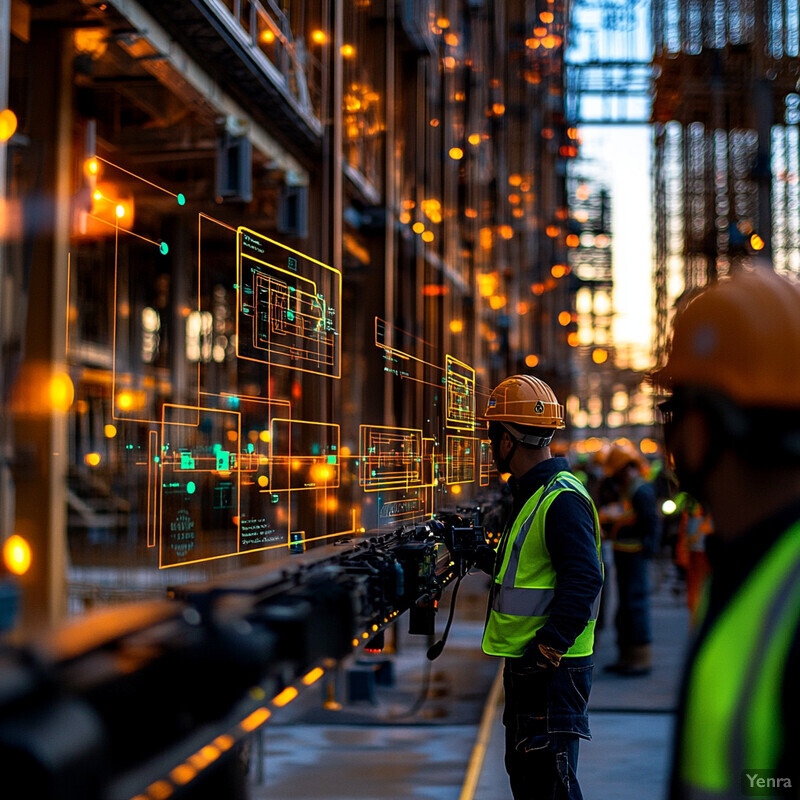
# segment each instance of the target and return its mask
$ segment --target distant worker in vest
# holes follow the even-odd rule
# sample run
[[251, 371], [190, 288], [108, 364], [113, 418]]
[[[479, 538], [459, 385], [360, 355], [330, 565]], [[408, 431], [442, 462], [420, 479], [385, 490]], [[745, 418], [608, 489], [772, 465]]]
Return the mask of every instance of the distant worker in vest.
[[654, 488], [645, 478], [646, 461], [630, 444], [615, 444], [609, 450], [604, 461], [604, 472], [619, 502], [609, 507], [600, 509], [600, 519], [612, 544], [617, 588], [617, 608], [615, 618], [618, 654], [618, 660], [605, 669], [623, 676], [644, 676], [652, 670], [649, 559], [655, 554], [660, 538], [661, 523]]
[[590, 739], [587, 705], [591, 685], [594, 630], [603, 578], [600, 555], [600, 531], [595, 508], [583, 484], [571, 472], [566, 458], [552, 458], [549, 446], [556, 430], [564, 428], [564, 410], [547, 384], [529, 374], [508, 377], [493, 390], [482, 418], [487, 421], [494, 460], [500, 472], [510, 474], [509, 484], [514, 500], [512, 514], [493, 557], [493, 578], [482, 648], [487, 654], [506, 658], [504, 669], [506, 748], [505, 764], [515, 800], [580, 800], [582, 796], [576, 775], [579, 739]]
[[655, 385], [672, 396], [660, 405], [666, 445], [673, 458], [680, 486], [709, 508], [715, 523], [714, 547], [709, 550], [712, 569], [704, 613], [687, 663], [677, 723], [670, 800], [772, 796], [797, 798], [800, 791], [800, 735], [797, 722], [800, 705], [800, 405], [800, 285], [764, 267], [740, 271], [688, 299], [675, 315], [672, 343], [665, 366], [653, 375]]

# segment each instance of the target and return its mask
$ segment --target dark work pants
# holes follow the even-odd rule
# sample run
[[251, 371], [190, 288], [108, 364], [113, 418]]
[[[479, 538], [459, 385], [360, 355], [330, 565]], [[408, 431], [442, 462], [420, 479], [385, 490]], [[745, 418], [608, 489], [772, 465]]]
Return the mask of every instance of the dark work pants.
[[616, 615], [617, 645], [620, 650], [637, 645], [649, 644], [652, 640], [650, 624], [650, 592], [648, 568], [648, 560], [642, 552], [628, 552], [616, 550], [614, 554], [618, 593], [618, 606]]
[[576, 774], [579, 738], [590, 738], [586, 708], [591, 686], [592, 656], [564, 659], [557, 669], [541, 669], [525, 663], [520, 659], [507, 658], [504, 671], [505, 706], [503, 720], [506, 730], [506, 747], [505, 764], [515, 800], [583, 800]]

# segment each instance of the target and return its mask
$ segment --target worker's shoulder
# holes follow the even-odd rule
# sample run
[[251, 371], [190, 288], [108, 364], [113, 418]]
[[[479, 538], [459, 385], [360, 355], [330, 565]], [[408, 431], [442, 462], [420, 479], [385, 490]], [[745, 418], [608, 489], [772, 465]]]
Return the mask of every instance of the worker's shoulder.
[[549, 507], [549, 515], [573, 515], [593, 517], [594, 505], [588, 493], [578, 480], [560, 476], [556, 484], [562, 491], [555, 493]]

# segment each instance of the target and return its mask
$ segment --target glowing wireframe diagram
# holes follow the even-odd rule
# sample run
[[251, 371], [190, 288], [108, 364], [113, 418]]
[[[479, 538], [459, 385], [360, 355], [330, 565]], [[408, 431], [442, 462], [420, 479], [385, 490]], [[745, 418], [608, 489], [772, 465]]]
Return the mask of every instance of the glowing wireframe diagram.
[[423, 449], [422, 430], [379, 426], [361, 425], [359, 435], [359, 480], [361, 487], [368, 491], [380, 491], [392, 489], [405, 489], [424, 486]]
[[477, 440], [472, 437], [453, 435], [447, 435], [446, 440], [446, 481], [447, 485], [469, 483], [475, 481], [475, 445]]
[[492, 474], [497, 471], [494, 462], [491, 447], [491, 442], [488, 440], [480, 440], [480, 447], [479, 485], [482, 487], [489, 486]]
[[378, 526], [408, 522], [420, 519], [429, 514], [427, 507], [427, 499], [425, 490], [417, 489], [405, 493], [404, 497], [397, 499], [387, 499], [379, 496], [378, 505]]
[[333, 268], [244, 227], [239, 227], [237, 234], [237, 285], [239, 298], [237, 320], [237, 354], [241, 357], [271, 365], [340, 378], [340, 359], [339, 310], [341, 306], [341, 273]]
[[271, 422], [271, 482], [270, 491], [275, 492], [338, 488], [340, 479], [340, 427], [335, 424], [275, 418]]
[[[161, 436], [160, 535], [160, 567], [173, 566], [207, 559], [238, 551], [238, 529], [236, 523], [239, 513], [239, 486], [235, 470], [240, 434], [239, 413], [212, 411], [165, 405]], [[197, 414], [198, 423], [194, 425], [171, 421], [176, 417], [180, 419], [189, 414]]]
[[433, 509], [435, 478], [434, 472], [435, 450], [435, 439], [424, 437], [422, 441], [423, 454], [422, 459], [422, 485], [414, 488], [393, 489], [389, 488], [377, 496], [378, 526], [418, 521], [431, 516]]
[[446, 425], [457, 430], [475, 430], [475, 369], [447, 354], [446, 359], [445, 381], [446, 389]]
[[268, 458], [255, 452], [251, 441], [242, 447], [242, 412], [164, 404], [159, 462], [160, 471], [159, 517], [160, 568], [168, 567], [227, 556], [288, 542], [289, 512], [276, 493], [265, 498], [255, 474], [259, 469], [267, 470]]

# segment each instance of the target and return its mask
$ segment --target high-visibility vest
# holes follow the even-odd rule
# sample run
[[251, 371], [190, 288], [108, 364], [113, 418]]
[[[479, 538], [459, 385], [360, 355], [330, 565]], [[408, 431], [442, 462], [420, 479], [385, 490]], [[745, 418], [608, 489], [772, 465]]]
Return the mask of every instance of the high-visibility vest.
[[682, 796], [690, 800], [740, 800], [746, 775], [778, 769], [785, 733], [782, 723], [781, 694], [787, 659], [800, 623], [800, 522], [784, 533], [761, 560], [711, 626], [699, 645], [686, 677], [686, 697], [676, 756], [677, 780]]
[[[596, 510], [586, 490], [577, 478], [568, 471], [561, 471], [529, 498], [500, 542], [497, 559], [499, 566], [494, 579], [489, 599], [489, 607], [482, 645], [483, 651], [489, 655], [507, 657], [521, 657], [526, 646], [548, 619], [548, 608], [553, 599], [556, 585], [556, 576], [545, 541], [545, 524], [547, 512], [558, 495], [565, 491], [574, 492], [585, 498], [594, 515], [594, 530], [599, 564], [602, 571], [600, 529]], [[599, 603], [599, 593], [592, 609], [591, 618], [565, 656], [589, 656], [593, 652], [594, 631]]]

